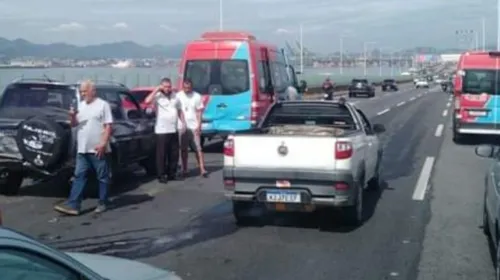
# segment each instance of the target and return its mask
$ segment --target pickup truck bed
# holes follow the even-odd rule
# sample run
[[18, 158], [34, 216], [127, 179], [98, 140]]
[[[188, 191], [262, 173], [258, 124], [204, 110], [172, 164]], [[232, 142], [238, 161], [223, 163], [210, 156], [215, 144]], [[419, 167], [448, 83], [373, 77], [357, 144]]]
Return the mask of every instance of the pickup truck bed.
[[[363, 190], [373, 175], [373, 169], [378, 162], [380, 154], [375, 136], [366, 136], [365, 130], [354, 127], [347, 129], [331, 126], [291, 124], [272, 126], [230, 136], [225, 144], [223, 177], [227, 195], [233, 202], [234, 210], [237, 220], [243, 220], [241, 212], [253, 204], [260, 204], [271, 210], [280, 211], [300, 211], [311, 212], [322, 208], [339, 207], [345, 208], [350, 222], [358, 220], [357, 213]], [[350, 121], [356, 122], [357, 116]]]

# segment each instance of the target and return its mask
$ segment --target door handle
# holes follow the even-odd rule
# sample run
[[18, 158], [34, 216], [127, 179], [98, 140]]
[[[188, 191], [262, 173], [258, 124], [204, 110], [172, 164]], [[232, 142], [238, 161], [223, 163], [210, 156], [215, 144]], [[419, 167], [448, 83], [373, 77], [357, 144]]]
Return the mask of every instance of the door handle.
[[216, 106], [218, 108], [225, 108], [228, 106], [224, 103], [221, 103]]

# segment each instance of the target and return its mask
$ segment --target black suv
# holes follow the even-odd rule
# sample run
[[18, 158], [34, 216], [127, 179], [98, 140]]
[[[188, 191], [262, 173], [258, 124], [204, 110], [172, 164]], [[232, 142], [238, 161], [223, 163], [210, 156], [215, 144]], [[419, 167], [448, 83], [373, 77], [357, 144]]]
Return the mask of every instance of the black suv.
[[375, 95], [375, 88], [371, 85], [369, 83], [367, 79], [352, 79], [351, 84], [348, 89], [348, 96], [351, 97], [356, 97], [359, 95], [364, 95], [368, 97], [374, 97]]
[[396, 81], [393, 79], [384, 79], [381, 86], [382, 87], [382, 91], [389, 91], [387, 90], [394, 91], [398, 91], [398, 87]]
[[[66, 176], [70, 179], [74, 164], [74, 156], [76, 152], [75, 137], [75, 130], [70, 127], [69, 120], [69, 108], [77, 105], [80, 100], [79, 85], [74, 85], [58, 82], [48, 79], [18, 79], [8, 85], [0, 98], [0, 194], [13, 195], [17, 194], [24, 178], [29, 177], [37, 179], [45, 179], [56, 176]], [[112, 151], [111, 164], [113, 171], [134, 163], [141, 163], [149, 175], [154, 172], [154, 144], [153, 118], [144, 114], [126, 86], [109, 82], [97, 82], [96, 87], [99, 97], [109, 102], [114, 119], [111, 143]]]

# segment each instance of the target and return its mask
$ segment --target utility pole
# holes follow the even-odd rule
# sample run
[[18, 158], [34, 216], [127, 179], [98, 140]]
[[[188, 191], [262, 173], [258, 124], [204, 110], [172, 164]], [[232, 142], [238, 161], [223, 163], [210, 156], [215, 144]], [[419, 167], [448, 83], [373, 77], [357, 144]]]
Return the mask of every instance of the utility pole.
[[219, 0], [219, 31], [223, 31], [223, 0]]
[[304, 55], [303, 38], [303, 24], [300, 24], [300, 70], [301, 74], [303, 74], [304, 68]]
[[482, 17], [481, 24], [482, 22], [482, 51], [485, 51], [486, 49], [486, 33], [485, 31], [486, 27], [485, 29], [486, 24], [485, 21], [485, 17]]
[[343, 37], [340, 37], [340, 69], [339, 67], [340, 71], [340, 75], [343, 75]]

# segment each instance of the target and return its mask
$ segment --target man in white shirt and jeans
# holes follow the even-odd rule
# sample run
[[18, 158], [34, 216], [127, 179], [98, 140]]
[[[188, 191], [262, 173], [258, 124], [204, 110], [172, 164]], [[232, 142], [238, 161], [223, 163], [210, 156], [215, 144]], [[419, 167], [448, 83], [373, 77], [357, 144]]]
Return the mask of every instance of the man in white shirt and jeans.
[[[195, 151], [201, 175], [206, 178], [209, 175], [205, 168], [204, 161], [204, 157], [200, 143], [201, 131], [202, 116], [204, 105], [200, 94], [193, 90], [192, 85], [192, 81], [186, 78], [183, 82], [183, 90], [177, 93], [177, 97], [180, 101], [184, 115], [186, 126], [180, 137], [181, 153], [181, 160], [184, 177], [188, 174], [187, 162], [188, 156], [188, 147]], [[183, 124], [179, 124], [181, 128]]]
[[[145, 98], [144, 103], [149, 104], [155, 102], [156, 112], [156, 116], [155, 133], [157, 137], [156, 144], [156, 162], [158, 181], [161, 183], [166, 183], [170, 180], [175, 180], [179, 156], [179, 148], [178, 119], [180, 119], [182, 124], [186, 124], [180, 101], [172, 90], [172, 84], [170, 78], [162, 78], [160, 85], [156, 88]], [[181, 132], [184, 126], [180, 126]], [[167, 166], [164, 165], [167, 160]]]

